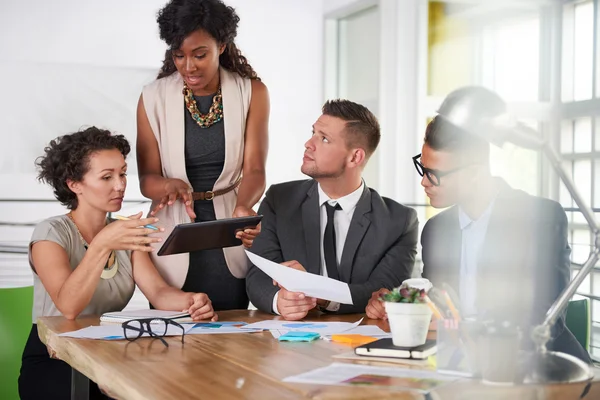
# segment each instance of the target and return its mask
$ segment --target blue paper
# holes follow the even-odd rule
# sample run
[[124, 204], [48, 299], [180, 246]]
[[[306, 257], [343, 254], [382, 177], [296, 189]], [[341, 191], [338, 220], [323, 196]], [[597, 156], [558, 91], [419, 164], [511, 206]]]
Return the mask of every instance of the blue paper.
[[292, 331], [282, 335], [278, 339], [279, 341], [302, 342], [309, 342], [317, 339], [320, 337], [320, 333], [310, 332]]

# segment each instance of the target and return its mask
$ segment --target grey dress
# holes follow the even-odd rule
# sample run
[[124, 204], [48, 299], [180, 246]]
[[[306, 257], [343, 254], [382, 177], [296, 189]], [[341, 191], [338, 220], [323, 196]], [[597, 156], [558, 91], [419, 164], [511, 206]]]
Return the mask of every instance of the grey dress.
[[[231, 273], [227, 265], [222, 249], [214, 249], [191, 252], [189, 269], [182, 290], [186, 291], [206, 293], [211, 300], [215, 311], [235, 309], [247, 309], [249, 302], [245, 287], [245, 279], [237, 279]], [[193, 188], [197, 192], [212, 190], [223, 169], [225, 160], [225, 138], [223, 119], [207, 128], [201, 128], [192, 118], [184, 105], [185, 123], [185, 160], [187, 177]], [[194, 201], [194, 210], [196, 214], [196, 222], [216, 220], [214, 207], [212, 201], [199, 201]], [[212, 103], [213, 95], [207, 96], [194, 96], [200, 113], [207, 113]]]

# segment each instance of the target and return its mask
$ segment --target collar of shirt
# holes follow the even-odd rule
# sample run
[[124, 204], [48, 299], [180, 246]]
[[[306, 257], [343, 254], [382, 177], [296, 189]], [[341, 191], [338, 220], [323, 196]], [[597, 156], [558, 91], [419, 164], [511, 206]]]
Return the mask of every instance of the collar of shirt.
[[473, 223], [478, 222], [484, 223], [489, 220], [492, 210], [494, 206], [497, 195], [492, 198], [492, 199], [480, 217], [476, 220], [471, 219], [465, 211], [459, 206], [458, 210], [459, 218], [460, 229], [463, 230]]
[[322, 206], [326, 202], [333, 206], [339, 203], [342, 210], [346, 214], [353, 211], [361, 197], [364, 187], [364, 181], [362, 181], [358, 189], [344, 196], [337, 199], [331, 199], [322, 189], [320, 184], [318, 184], [319, 202], [319, 206]]

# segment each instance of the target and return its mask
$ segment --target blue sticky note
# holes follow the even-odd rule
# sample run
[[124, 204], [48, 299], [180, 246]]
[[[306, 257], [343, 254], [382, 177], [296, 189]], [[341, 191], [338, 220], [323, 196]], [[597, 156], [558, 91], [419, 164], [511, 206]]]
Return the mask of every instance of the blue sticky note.
[[193, 328], [219, 328], [223, 325], [219, 323], [198, 323], [194, 325]]
[[120, 335], [116, 335], [114, 336], [107, 336], [102, 339], [104, 339], [108, 340], [117, 339], [124, 339], [124, 337]]
[[320, 337], [320, 333], [310, 332], [304, 332], [292, 331], [280, 336], [278, 339], [279, 341], [302, 342], [309, 342], [317, 339]]

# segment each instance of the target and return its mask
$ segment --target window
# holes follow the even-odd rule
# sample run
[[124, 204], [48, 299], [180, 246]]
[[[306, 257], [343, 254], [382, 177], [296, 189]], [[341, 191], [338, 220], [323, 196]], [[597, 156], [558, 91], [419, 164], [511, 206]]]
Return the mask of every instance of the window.
[[[598, 65], [597, 48], [594, 48], [594, 34], [598, 21], [598, 12], [595, 8], [595, 2], [588, 0], [567, 2], [561, 7], [562, 15], [562, 75], [561, 79], [562, 101], [558, 106], [558, 114], [563, 118], [556, 142], [560, 144], [560, 150], [564, 166], [587, 205], [600, 209], [600, 136], [597, 112], [600, 107], [599, 91], [594, 89], [597, 78]], [[572, 249], [572, 277], [579, 273], [582, 264], [586, 262], [592, 249], [593, 237], [586, 221], [577, 208], [562, 181], [559, 186], [559, 197], [561, 204], [571, 210], [568, 214], [570, 226], [569, 238]], [[578, 289], [578, 294], [596, 296], [591, 298], [592, 329], [590, 353], [597, 358], [600, 357], [600, 301], [596, 300], [600, 294], [600, 262]]]
[[[464, 3], [431, 1], [429, 5], [428, 53], [428, 97], [425, 103], [430, 105], [425, 111], [425, 118], [434, 116], [442, 99], [453, 90], [466, 85], [480, 85], [495, 91], [508, 103], [509, 109], [517, 111], [520, 121], [545, 134], [544, 128], [550, 117], [549, 108], [540, 101], [541, 53], [547, 48], [542, 48], [540, 37], [541, 26], [540, 9], [535, 7], [503, 6], [469, 2]], [[527, 150], [508, 144], [501, 148], [491, 146], [491, 168], [493, 173], [504, 178], [510, 185], [535, 195], [542, 194], [540, 181], [541, 157], [537, 151]]]
[[[337, 18], [332, 18], [326, 21], [326, 84], [325, 95], [326, 99], [343, 98], [356, 102], [365, 106], [377, 116], [379, 108], [379, 63], [380, 55], [379, 10], [377, 6], [371, 6], [358, 11], [354, 11]], [[379, 173], [379, 152], [376, 152], [370, 159], [363, 172], [364, 179], [372, 187], [378, 189]]]

